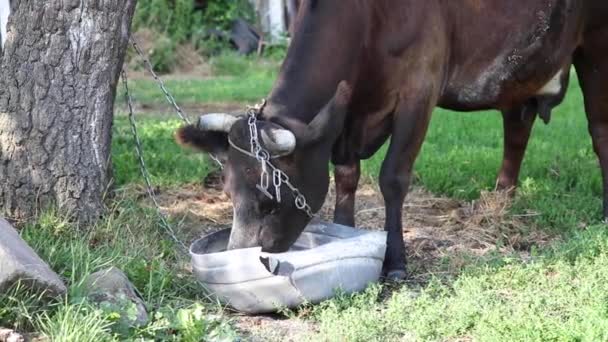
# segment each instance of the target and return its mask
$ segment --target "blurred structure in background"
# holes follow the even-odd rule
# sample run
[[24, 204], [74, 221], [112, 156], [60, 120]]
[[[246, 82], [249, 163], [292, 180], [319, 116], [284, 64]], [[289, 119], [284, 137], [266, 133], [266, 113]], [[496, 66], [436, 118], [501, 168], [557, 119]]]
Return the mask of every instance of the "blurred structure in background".
[[[241, 15], [233, 17], [228, 27], [220, 28], [216, 26], [206, 29], [207, 36], [229, 42], [240, 54], [247, 55], [254, 53], [262, 54], [266, 46], [289, 43], [289, 38], [293, 32], [293, 27], [301, 0], [242, 0], [244, 4], [235, 6], [251, 6], [252, 16], [242, 15], [248, 11], [241, 9]], [[194, 10], [207, 11], [213, 7], [213, 13], [219, 15], [217, 8], [219, 0], [194, 0]], [[226, 11], [230, 16], [240, 12], [226, 7]]]
[[1, 52], [5, 42], [6, 38], [6, 32], [7, 34], [6, 28], [9, 14], [11, 9], [10, 6], [11, 5], [10, 0], [0, 0], [0, 52]]
[[288, 36], [289, 33], [292, 32], [291, 27], [295, 19], [298, 7], [301, 0], [250, 0], [258, 15], [260, 27], [269, 37], [272, 42], [282, 39]]

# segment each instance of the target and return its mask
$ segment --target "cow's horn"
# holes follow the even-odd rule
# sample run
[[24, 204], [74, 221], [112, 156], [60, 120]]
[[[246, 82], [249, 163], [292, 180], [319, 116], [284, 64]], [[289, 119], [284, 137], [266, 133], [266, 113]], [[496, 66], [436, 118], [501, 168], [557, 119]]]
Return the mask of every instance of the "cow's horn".
[[201, 115], [198, 122], [198, 128], [205, 131], [211, 131], [224, 132], [228, 133], [233, 125], [238, 119], [237, 117], [228, 114], [222, 113], [214, 113], [210, 114]]
[[265, 146], [271, 153], [276, 154], [288, 155], [294, 151], [296, 146], [296, 138], [294, 134], [290, 131], [285, 129], [270, 129], [268, 130], [262, 130], [261, 135]]

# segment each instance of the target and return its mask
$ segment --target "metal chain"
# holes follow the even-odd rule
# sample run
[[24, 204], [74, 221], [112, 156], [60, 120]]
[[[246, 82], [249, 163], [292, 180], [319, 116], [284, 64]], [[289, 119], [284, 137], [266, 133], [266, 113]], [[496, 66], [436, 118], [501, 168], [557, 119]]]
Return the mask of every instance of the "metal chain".
[[[271, 199], [274, 199], [277, 203], [281, 203], [281, 188], [284, 183], [290, 189], [294, 197], [294, 202], [297, 208], [303, 211], [311, 218], [316, 217], [307, 201], [306, 197], [292, 184], [288, 175], [278, 168], [270, 161], [271, 155], [268, 151], [263, 148], [258, 139], [257, 117], [266, 103], [262, 101], [262, 104], [248, 109], [248, 124], [250, 135], [250, 155], [254, 157], [260, 164], [262, 169], [260, 176], [260, 183], [256, 186], [263, 194]], [[272, 185], [274, 188], [275, 195], [274, 198], [268, 190], [270, 186], [270, 177], [272, 177]]]
[[129, 89], [126, 71], [123, 68], [122, 73], [122, 79], [125, 90], [125, 99], [127, 103], [129, 112], [129, 120], [132, 133], [134, 137], [136, 153], [139, 161], [140, 171], [145, 182], [147, 192], [153, 203], [156, 208], [161, 224], [161, 225], [175, 242], [181, 247], [181, 251], [187, 254], [188, 250], [187, 246], [179, 239], [177, 237], [174, 230], [169, 223], [158, 202], [152, 186], [150, 175], [143, 156], [143, 150], [137, 129], [133, 108], [132, 99]]
[[[180, 118], [187, 124], [192, 124], [185, 113], [177, 103], [175, 99], [170, 92], [169, 92], [161, 78], [157, 75], [150, 61], [143, 52], [133, 37], [131, 37], [130, 40], [132, 45], [134, 49], [141, 59], [146, 67], [148, 72], [151, 74], [162, 92], [164, 93], [165, 97], [169, 103], [173, 107]], [[215, 155], [209, 154], [210, 159], [212, 159], [223, 171], [223, 165], [221, 161]]]
[[[270, 162], [271, 154], [263, 148], [258, 139], [257, 128], [257, 117], [265, 105], [265, 101], [260, 105], [248, 108], [248, 122], [250, 137], [251, 154], [261, 164], [262, 170], [260, 177], [260, 183], [256, 186], [263, 194], [280, 203], [282, 199], [280, 190], [284, 183], [291, 191], [294, 197], [294, 201], [297, 208], [303, 211], [311, 218], [315, 216], [305, 197], [290, 181], [289, 176], [276, 167]], [[150, 185], [149, 176], [142, 155], [141, 147], [137, 133], [132, 108], [132, 101], [128, 89], [126, 81], [126, 74], [123, 69], [123, 79], [125, 83], [126, 95], [128, 99], [130, 113], [129, 117], [131, 122], [133, 133], [136, 138], [136, 146], [143, 174], [149, 189], [148, 190], [153, 200], [157, 206], [161, 215], [163, 222], [167, 227], [173, 238], [176, 239], [172, 230], [166, 221], [157, 203]], [[167, 89], [160, 77], [156, 74], [150, 61], [145, 55], [133, 37], [130, 40], [133, 47], [144, 63], [164, 94], [167, 100], [175, 109], [180, 118], [186, 123], [190, 125], [190, 121], [176, 102], [174, 98]], [[221, 161], [214, 154], [209, 154], [210, 158], [218, 164], [222, 170], [224, 167]], [[268, 190], [271, 185], [271, 178], [275, 194], [274, 198]], [[270, 167], [271, 172], [267, 171]], [[179, 242], [184, 247], [183, 243]]]
[[189, 124], [191, 123], [185, 114], [176, 102], [174, 98], [166, 88], [164, 83], [161, 79], [155, 72], [153, 68], [152, 64], [148, 58], [146, 57], [133, 37], [131, 37], [130, 40], [133, 47], [144, 63], [164, 94], [167, 100], [175, 109], [180, 118], [186, 123]]

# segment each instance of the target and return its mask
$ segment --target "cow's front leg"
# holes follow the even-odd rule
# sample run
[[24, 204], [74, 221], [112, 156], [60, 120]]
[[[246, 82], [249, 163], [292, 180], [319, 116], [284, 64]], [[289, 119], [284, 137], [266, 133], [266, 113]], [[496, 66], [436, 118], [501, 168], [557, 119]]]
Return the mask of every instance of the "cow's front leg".
[[517, 184], [520, 170], [536, 115], [536, 106], [530, 105], [525, 105], [522, 107], [518, 107], [512, 110], [502, 112], [504, 132], [504, 150], [502, 166], [497, 177], [496, 190], [504, 190], [509, 191], [515, 188]]
[[405, 247], [402, 230], [402, 209], [405, 197], [409, 189], [411, 175], [414, 163], [425, 137], [434, 104], [430, 95], [424, 96], [425, 92], [409, 92], [413, 96], [418, 98], [404, 98], [395, 112], [393, 131], [390, 145], [381, 169], [380, 180], [380, 186], [385, 201], [386, 211], [385, 229], [388, 233], [387, 248], [384, 264], [384, 270], [387, 278], [393, 280], [406, 278], [406, 268]]
[[355, 218], [354, 216], [356, 191], [357, 189], [360, 177], [360, 161], [358, 160], [342, 165], [336, 165], [334, 170], [336, 189], [336, 200], [334, 214], [334, 223], [355, 227]]

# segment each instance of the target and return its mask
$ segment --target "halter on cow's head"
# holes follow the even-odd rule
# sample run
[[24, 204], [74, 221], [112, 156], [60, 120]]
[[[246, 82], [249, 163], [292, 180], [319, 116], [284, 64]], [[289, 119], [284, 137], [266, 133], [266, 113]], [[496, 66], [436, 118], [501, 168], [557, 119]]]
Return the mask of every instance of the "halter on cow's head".
[[226, 114], [211, 114], [202, 116], [197, 125], [182, 127], [176, 134], [177, 141], [182, 145], [194, 147], [215, 155], [223, 162], [224, 190], [232, 200], [234, 209], [234, 220], [228, 249], [261, 246], [265, 252], [282, 252], [287, 250], [295, 241], [311, 219], [311, 214], [320, 209], [327, 193], [329, 184], [329, 161], [333, 144], [341, 132], [351, 95], [351, 87], [343, 81], [330, 101], [309, 124], [283, 117], [265, 117], [263, 112], [253, 117], [237, 117]]

